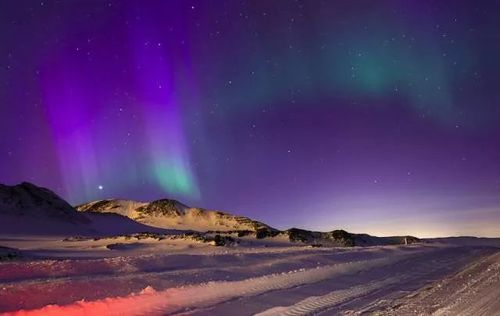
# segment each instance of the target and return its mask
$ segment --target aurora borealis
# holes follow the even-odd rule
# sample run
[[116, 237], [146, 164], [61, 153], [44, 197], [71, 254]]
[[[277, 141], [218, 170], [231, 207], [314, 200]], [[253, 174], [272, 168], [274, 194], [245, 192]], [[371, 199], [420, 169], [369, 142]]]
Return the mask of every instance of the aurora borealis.
[[252, 217], [282, 229], [293, 226], [325, 230], [339, 228], [376, 234], [463, 235], [500, 236], [500, 93], [498, 77], [500, 72], [500, 3], [493, 1], [78, 1], [24, 1], [0, 2], [0, 182], [12, 184], [26, 180], [52, 189], [72, 203], [112, 197], [142, 200], [172, 197], [191, 205], [223, 210]]

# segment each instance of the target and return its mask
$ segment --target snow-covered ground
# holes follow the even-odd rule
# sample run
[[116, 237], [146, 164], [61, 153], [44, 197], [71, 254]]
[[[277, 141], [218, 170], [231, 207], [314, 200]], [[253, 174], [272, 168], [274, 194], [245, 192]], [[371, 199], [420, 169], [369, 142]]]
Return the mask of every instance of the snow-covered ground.
[[298, 244], [263, 241], [245, 245], [218, 247], [200, 241], [183, 238], [121, 237], [64, 241], [60, 238], [50, 237], [38, 238], [17, 236], [0, 238], [0, 246], [14, 248], [22, 258], [0, 262], [0, 311], [10, 315], [160, 315], [171, 314], [194, 315], [306, 315], [314, 314], [437, 315], [500, 315], [500, 244], [497, 240], [475, 241], [445, 240], [409, 245], [339, 248], [315, 248]]

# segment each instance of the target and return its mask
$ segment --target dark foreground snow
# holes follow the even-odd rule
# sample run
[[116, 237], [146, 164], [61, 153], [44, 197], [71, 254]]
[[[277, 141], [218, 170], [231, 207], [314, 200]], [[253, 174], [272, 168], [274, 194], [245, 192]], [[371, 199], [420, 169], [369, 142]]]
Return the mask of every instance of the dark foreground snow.
[[281, 244], [226, 247], [215, 247], [208, 244], [185, 240], [128, 239], [124, 237], [94, 240], [66, 240], [46, 238], [38, 240], [18, 238], [0, 238], [0, 244], [20, 252], [21, 259], [11, 258], [0, 262], [0, 311], [12, 315], [163, 315], [167, 314], [204, 315], [308, 315], [312, 314], [437, 315], [500, 315], [500, 249], [490, 243], [486, 246], [439, 243], [417, 244], [412, 245], [341, 248], [314, 248]]

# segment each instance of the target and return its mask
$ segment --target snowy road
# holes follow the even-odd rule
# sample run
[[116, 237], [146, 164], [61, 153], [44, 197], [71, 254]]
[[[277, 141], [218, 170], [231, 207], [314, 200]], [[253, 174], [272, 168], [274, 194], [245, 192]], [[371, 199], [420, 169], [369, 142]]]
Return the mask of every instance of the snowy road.
[[300, 315], [323, 314], [328, 315], [345, 314], [420, 315], [493, 315], [500, 310], [500, 249], [493, 247], [442, 245], [413, 245], [360, 248], [317, 249], [302, 247], [264, 248], [210, 248], [171, 254], [160, 253], [144, 255], [91, 259], [47, 260], [5, 263], [0, 264], [0, 310], [9, 315], [85, 315], [91, 314], [122, 315], [160, 315], [171, 314], [194, 315]]
[[[448, 275], [455, 273], [475, 260], [495, 251], [488, 249], [476, 249], [454, 248], [426, 252], [400, 259], [388, 264], [361, 271], [354, 274], [345, 274], [340, 277], [281, 291], [265, 293], [258, 298], [259, 304], [258, 308], [253, 309], [252, 313], [262, 316], [276, 315], [347, 314], [386, 314], [386, 310], [382, 311], [380, 305], [389, 304], [399, 297], [405, 296]], [[230, 314], [232, 310], [252, 310], [252, 302], [247, 297], [237, 300], [218, 305], [208, 310], [193, 312], [192, 315], [199, 315]], [[426, 313], [414, 313], [408, 309], [403, 312], [399, 311], [393, 315], [426, 315]], [[500, 283], [496, 283], [497, 287]]]
[[484, 257], [472, 263], [465, 269], [456, 274], [434, 283], [408, 296], [395, 301], [392, 305], [382, 304], [377, 309], [377, 313], [387, 315], [398, 315], [413, 314], [442, 316], [447, 315], [500, 315], [500, 251], [490, 256]]

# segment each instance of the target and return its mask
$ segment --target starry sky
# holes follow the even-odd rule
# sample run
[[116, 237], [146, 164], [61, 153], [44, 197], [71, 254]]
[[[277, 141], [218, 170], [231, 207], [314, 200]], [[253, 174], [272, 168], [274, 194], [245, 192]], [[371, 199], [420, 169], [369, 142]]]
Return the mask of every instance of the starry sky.
[[106, 1], [84, 0], [53, 1], [7, 0], [0, 4], [0, 182], [10, 184], [27, 181], [50, 188], [74, 204], [107, 197], [147, 200], [169, 197], [194, 206], [224, 210], [258, 219], [278, 228], [300, 227], [321, 230], [343, 229], [382, 235], [407, 234], [422, 236], [465, 235], [500, 236], [500, 1], [319, 1], [230, 1]]

